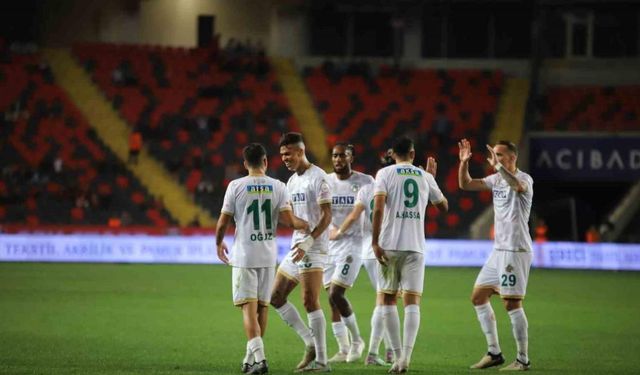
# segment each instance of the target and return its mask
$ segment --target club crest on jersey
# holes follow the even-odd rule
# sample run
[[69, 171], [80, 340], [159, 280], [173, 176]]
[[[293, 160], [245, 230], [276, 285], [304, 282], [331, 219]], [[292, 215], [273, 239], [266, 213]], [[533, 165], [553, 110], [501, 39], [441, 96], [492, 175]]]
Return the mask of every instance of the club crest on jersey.
[[269, 193], [269, 194], [273, 192], [273, 186], [271, 185], [247, 185], [246, 187], [248, 194], [254, 194]]
[[352, 263], [353, 261], [353, 259], [351, 255], [349, 255], [348, 257], [347, 255], [346, 262], [347, 263]]
[[401, 175], [410, 176], [422, 176], [422, 172], [420, 170], [412, 168], [400, 167], [398, 168], [396, 168], [397, 174]]
[[356, 184], [352, 184], [351, 186], [351, 190], [354, 192], [356, 192], [360, 189], [360, 185]]
[[508, 264], [505, 269], [505, 270], [507, 273], [511, 273], [514, 269], [514, 267], [510, 264]]

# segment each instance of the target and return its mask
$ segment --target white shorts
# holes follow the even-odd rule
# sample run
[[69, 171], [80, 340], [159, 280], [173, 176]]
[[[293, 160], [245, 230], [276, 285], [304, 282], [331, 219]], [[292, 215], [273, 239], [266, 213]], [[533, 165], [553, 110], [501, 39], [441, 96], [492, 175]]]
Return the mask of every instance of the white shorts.
[[232, 293], [234, 305], [238, 306], [250, 302], [256, 301], [261, 305], [268, 306], [271, 298], [271, 292], [274, 280], [275, 272], [275, 267], [253, 268], [249, 268], [233, 267], [232, 272]]
[[404, 293], [421, 296], [423, 290], [425, 266], [423, 253], [419, 252], [401, 251], [390, 251], [386, 250], [385, 255], [388, 260], [386, 267], [378, 263], [378, 273], [377, 292], [387, 294], [397, 294], [400, 290]]
[[291, 257], [291, 253], [290, 251], [279, 266], [277, 272], [288, 278], [296, 283], [300, 281], [299, 275], [302, 273], [314, 271], [323, 271], [327, 261], [327, 254], [311, 253], [306, 254], [298, 263], [294, 263]]
[[360, 254], [341, 254], [330, 258], [329, 262], [324, 269], [323, 282], [325, 289], [329, 287], [331, 283], [338, 285], [345, 288], [351, 288], [357, 279], [362, 262], [360, 258]]
[[365, 269], [369, 277], [371, 284], [374, 289], [377, 289], [378, 270], [378, 266], [379, 262], [375, 259], [364, 259], [362, 262]]
[[475, 283], [475, 288], [490, 288], [499, 293], [502, 298], [523, 299], [525, 298], [529, 272], [533, 257], [531, 252], [525, 252], [503, 251], [493, 250], [479, 273]]

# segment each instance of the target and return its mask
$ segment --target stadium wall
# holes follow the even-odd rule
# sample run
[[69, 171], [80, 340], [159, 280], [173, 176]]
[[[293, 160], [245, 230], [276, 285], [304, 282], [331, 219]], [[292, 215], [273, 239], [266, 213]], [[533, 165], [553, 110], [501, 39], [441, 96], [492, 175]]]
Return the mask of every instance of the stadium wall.
[[[109, 263], [164, 263], [215, 264], [220, 262], [217, 257], [215, 245], [211, 235], [176, 236], [124, 235], [73, 234], [69, 235], [43, 234], [2, 234], [0, 238], [0, 261], [11, 262], [86, 262]], [[640, 245], [604, 243], [596, 244], [565, 242], [547, 242], [534, 244], [534, 267], [548, 268], [613, 270], [627, 270], [640, 271]], [[476, 267], [482, 266], [492, 250], [492, 241], [437, 240], [431, 239], [426, 241], [425, 266]], [[289, 250], [291, 238], [287, 236], [278, 236], [277, 240], [279, 251], [280, 262]], [[233, 236], [228, 236], [224, 239], [232, 250]]]

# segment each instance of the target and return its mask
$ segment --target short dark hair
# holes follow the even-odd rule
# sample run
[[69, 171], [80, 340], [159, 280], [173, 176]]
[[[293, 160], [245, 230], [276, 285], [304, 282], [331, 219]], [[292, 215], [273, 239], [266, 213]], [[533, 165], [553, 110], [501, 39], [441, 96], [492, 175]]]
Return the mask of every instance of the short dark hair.
[[394, 153], [399, 156], [404, 157], [408, 156], [410, 152], [414, 147], [414, 143], [413, 143], [412, 139], [407, 136], [403, 136], [396, 139], [393, 144], [392, 148]]
[[518, 151], [517, 147], [513, 142], [506, 140], [501, 140], [497, 142], [496, 145], [503, 145], [507, 147], [509, 151], [513, 152], [516, 156], [518, 155]]
[[342, 141], [338, 141], [334, 146], [334, 147], [339, 146], [343, 147], [347, 150], [351, 151], [352, 156], [355, 156], [355, 148], [353, 144], [346, 142]]
[[294, 144], [304, 143], [303, 140], [302, 134], [295, 132], [290, 132], [283, 134], [279, 142], [279, 147], [286, 146]]
[[250, 167], [254, 167], [254, 168], [262, 166], [262, 160], [267, 156], [266, 150], [262, 144], [258, 143], [252, 143], [243, 148], [243, 155], [244, 159]]

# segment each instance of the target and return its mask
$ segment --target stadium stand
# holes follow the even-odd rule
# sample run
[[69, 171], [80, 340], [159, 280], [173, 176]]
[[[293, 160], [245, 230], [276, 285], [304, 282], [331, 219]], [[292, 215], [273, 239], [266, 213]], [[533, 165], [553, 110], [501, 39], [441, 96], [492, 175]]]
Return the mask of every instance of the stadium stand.
[[467, 137], [478, 152], [474, 154], [473, 173], [480, 175], [485, 164], [483, 148], [493, 127], [504, 78], [502, 71], [462, 70], [398, 70], [382, 65], [376, 73], [367, 63], [343, 65], [326, 62], [322, 66], [306, 68], [304, 72], [306, 83], [324, 120], [329, 136], [329, 144], [339, 140], [348, 140], [356, 146], [356, 169], [374, 174], [380, 165], [380, 157], [396, 137], [407, 133], [415, 139], [418, 153], [416, 162], [423, 165], [427, 155], [436, 157], [441, 188], [450, 201], [450, 213], [436, 217], [436, 210], [428, 209], [428, 216], [435, 219], [427, 222], [427, 234], [431, 237], [459, 237], [477, 216], [492, 201], [489, 193], [471, 194], [459, 191], [457, 183], [458, 140]]
[[640, 85], [610, 87], [590, 86], [551, 87], [541, 99], [538, 106], [541, 118], [538, 127], [546, 131], [636, 131], [640, 129]]
[[0, 69], [0, 110], [4, 114], [0, 120], [0, 158], [2, 167], [0, 185], [0, 220], [4, 225], [25, 224], [29, 226], [56, 225], [105, 225], [117, 226], [131, 224], [161, 226], [175, 225], [175, 221], [164, 208], [161, 199], [154, 199], [117, 158], [100, 141], [85, 118], [56, 83], [55, 79], [46, 61], [38, 53], [22, 54], [3, 53]]
[[73, 52], [124, 119], [134, 128], [140, 130], [148, 149], [194, 196], [196, 202], [217, 215], [227, 183], [242, 174], [241, 149], [249, 142], [260, 142], [266, 145], [270, 154], [270, 173], [286, 181], [290, 173], [282, 166], [277, 146], [281, 133], [288, 131], [300, 131], [289, 111], [287, 102], [267, 60], [263, 55], [241, 51], [229, 51], [217, 54], [207, 49], [170, 48], [150, 46], [103, 44], [79, 44], [74, 46]]

